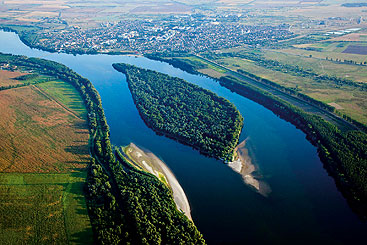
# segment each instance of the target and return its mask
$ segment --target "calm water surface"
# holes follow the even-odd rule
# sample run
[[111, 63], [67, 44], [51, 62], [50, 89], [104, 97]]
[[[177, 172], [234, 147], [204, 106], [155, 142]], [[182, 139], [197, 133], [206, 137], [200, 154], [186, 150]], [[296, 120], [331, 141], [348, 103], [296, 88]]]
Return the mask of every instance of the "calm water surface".
[[[330, 244], [364, 244], [366, 225], [361, 223], [348, 206], [345, 200], [336, 188], [333, 179], [327, 175], [318, 157], [316, 149], [305, 138], [305, 134], [289, 123], [279, 118], [264, 107], [236, 94], [221, 86], [213, 80], [206, 77], [190, 74], [164, 63], [141, 57], [97, 55], [75, 55], [50, 53], [29, 48], [21, 42], [16, 34], [0, 31], [0, 52], [50, 59], [64, 64], [91, 81], [100, 93], [111, 133], [111, 140], [114, 145], [126, 145], [131, 142], [148, 149], [164, 160], [174, 173], [185, 191], [191, 205], [193, 219], [209, 244], [222, 243], [242, 244], [283, 243], [287, 244], [312, 242]], [[244, 117], [244, 126], [240, 140], [248, 139], [249, 152], [264, 179], [272, 189], [272, 193], [267, 197], [263, 197], [246, 186], [241, 177], [221, 162], [201, 155], [196, 151], [167, 138], [157, 135], [143, 123], [134, 104], [124, 75], [114, 70], [111, 65], [116, 62], [123, 62], [154, 70], [182, 78], [212, 91], [234, 103]]]

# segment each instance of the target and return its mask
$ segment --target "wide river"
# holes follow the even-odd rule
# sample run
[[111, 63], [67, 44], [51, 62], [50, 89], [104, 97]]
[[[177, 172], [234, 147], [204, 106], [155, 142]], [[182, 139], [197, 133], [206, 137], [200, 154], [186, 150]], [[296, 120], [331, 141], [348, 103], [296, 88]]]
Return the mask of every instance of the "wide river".
[[[333, 179], [328, 175], [319, 159], [316, 149], [305, 138], [305, 134], [289, 123], [281, 119], [261, 105], [229, 91], [210, 78], [189, 74], [168, 64], [141, 57], [100, 55], [77, 55], [50, 53], [30, 48], [21, 42], [16, 34], [0, 31], [0, 52], [43, 58], [63, 63], [92, 82], [101, 95], [103, 106], [111, 132], [111, 140], [114, 145], [126, 145], [132, 142], [151, 151], [165, 162], [173, 171], [188, 197], [191, 207], [193, 220], [209, 244], [225, 243], [238, 244], [261, 244], [266, 243], [305, 244], [311, 242], [329, 244], [362, 244], [365, 237], [366, 227], [351, 210], [346, 201], [337, 189]], [[156, 135], [141, 119], [134, 104], [124, 75], [114, 70], [111, 65], [116, 62], [124, 62], [179, 77], [212, 91], [234, 103], [244, 117], [244, 126], [240, 140], [248, 139], [246, 144], [252, 159], [263, 179], [270, 187], [272, 191], [268, 197], [263, 196], [244, 184], [242, 177], [220, 161], [200, 155], [197, 151], [165, 137]]]

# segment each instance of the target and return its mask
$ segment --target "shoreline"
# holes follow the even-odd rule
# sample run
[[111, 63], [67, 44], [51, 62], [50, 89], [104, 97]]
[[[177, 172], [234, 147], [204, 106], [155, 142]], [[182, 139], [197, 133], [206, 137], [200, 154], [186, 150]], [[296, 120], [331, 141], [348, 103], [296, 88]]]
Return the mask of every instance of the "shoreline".
[[258, 168], [254, 165], [246, 147], [246, 142], [247, 144], [248, 139], [243, 140], [235, 149], [237, 156], [234, 161], [228, 163], [228, 165], [232, 170], [241, 175], [243, 180], [245, 184], [249, 186], [264, 197], [269, 197], [267, 196], [272, 192], [268, 184], [262, 180], [258, 178], [258, 175], [255, 177], [254, 173], [258, 171]]
[[133, 143], [131, 143], [123, 149], [129, 160], [145, 171], [150, 173], [157, 177], [159, 180], [165, 184], [171, 189], [173, 198], [174, 201], [178, 210], [182, 212], [192, 221], [191, 213], [191, 209], [188, 200], [184, 191], [173, 173], [166, 164], [153, 153], [146, 150], [141, 149]]

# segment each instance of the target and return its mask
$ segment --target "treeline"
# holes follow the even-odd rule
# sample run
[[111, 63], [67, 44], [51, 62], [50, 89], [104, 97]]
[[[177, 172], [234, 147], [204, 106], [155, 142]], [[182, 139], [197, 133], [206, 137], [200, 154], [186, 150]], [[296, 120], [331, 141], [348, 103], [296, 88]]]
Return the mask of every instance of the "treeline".
[[[237, 72], [247, 77], [256, 81], [264, 83], [273, 87], [283, 92], [285, 92], [293, 96], [296, 96], [301, 99], [311, 104], [336, 114], [340, 116], [347, 121], [353, 124], [359, 128], [367, 132], [367, 126], [364, 124], [357, 121], [349, 116], [344, 114], [339, 111], [335, 110], [335, 108], [321, 101], [315, 99], [309, 96], [302, 93], [296, 88], [288, 88], [269, 80], [248, 72], [238, 68]], [[358, 83], [344, 79], [338, 78], [334, 76], [330, 78], [335, 81], [342, 80], [346, 81], [345, 85], [349, 85], [354, 84], [354, 86], [359, 87], [362, 91], [367, 90], [367, 84]], [[208, 54], [207, 56], [213, 59], [218, 58], [215, 54]], [[318, 79], [320, 77], [330, 77], [326, 75], [319, 75], [314, 79]], [[251, 55], [246, 58], [255, 57]], [[316, 77], [317, 74], [314, 73]]]
[[[41, 48], [36, 46], [35, 47], [34, 43], [36, 40], [38, 27], [30, 26], [16, 26], [11, 25], [7, 26], [0, 26], [0, 30], [1, 29], [8, 32], [13, 32], [17, 34], [22, 42], [28, 46], [32, 48]], [[50, 50], [45, 50], [48, 51], [52, 51]]]
[[367, 219], [367, 211], [366, 207], [367, 203], [367, 134], [360, 131], [351, 131], [343, 133], [335, 126], [327, 122], [318, 116], [311, 115], [271, 94], [230, 76], [220, 78], [220, 83], [231, 90], [256, 102], [263, 105], [284, 119], [295, 125], [307, 135], [307, 139], [318, 148], [319, 155], [330, 175], [334, 177], [337, 185], [349, 202], [356, 213], [363, 219]]
[[304, 94], [298, 92], [297, 89], [293, 88], [288, 88], [278, 84], [269, 80], [248, 72], [241, 69], [237, 69], [237, 72], [241, 74], [258, 82], [266, 84], [277, 89], [281, 91], [300, 98], [305, 101], [331, 112], [335, 112], [335, 108], [334, 107], [320, 101], [314, 99]]
[[[10, 89], [22, 87], [32, 85], [34, 85], [50, 81], [52, 79], [48, 77], [46, 78], [42, 78], [42, 79], [31, 82], [31, 81], [20, 83], [22, 84], [13, 84], [5, 86], [0, 86], [0, 91]], [[13, 78], [15, 80], [21, 81], [25, 81], [37, 78], [39, 75], [35, 73], [31, 73], [33, 74], [28, 74]], [[0, 64], [5, 63], [7, 64], [7, 62], [1, 62], [3, 61], [0, 56]], [[1, 57], [1, 52], [0, 55]]]
[[181, 59], [173, 57], [168, 58], [164, 58], [160, 55], [154, 54], [147, 54], [144, 56], [150, 59], [165, 62], [171, 64], [173, 67], [182, 69], [183, 70], [193, 74], [197, 74], [198, 72], [195, 70], [207, 68], [206, 67], [206, 66], [200, 62], [187, 59], [184, 61], [181, 60]]
[[31, 74], [22, 75], [14, 78], [12, 79], [22, 81], [33, 79], [39, 76], [38, 75], [38, 74], [31, 73]]
[[345, 64], [358, 65], [367, 65], [367, 61], [362, 62], [362, 61], [358, 63], [357, 61], [351, 60], [341, 59], [335, 58], [335, 59], [327, 57], [326, 56], [325, 60], [330, 61], [341, 64]]
[[0, 86], [0, 91], [9, 89], [22, 87], [32, 85], [43, 83], [48, 81], [50, 80], [39, 80], [41, 81], [32, 82], [28, 82], [20, 84], [9, 85], [5, 86]]
[[344, 78], [340, 78], [335, 76], [323, 75], [314, 72], [310, 70], [306, 70], [301, 67], [297, 65], [291, 65], [282, 63], [276, 60], [272, 60], [266, 59], [260, 55], [249, 53], [245, 53], [222, 53], [218, 55], [210, 53], [207, 56], [212, 59], [216, 59], [222, 57], [237, 57], [251, 60], [256, 62], [256, 64], [265, 68], [273, 70], [291, 74], [297, 76], [308, 77], [312, 79], [316, 82], [323, 83], [330, 83], [335, 85], [333, 86], [341, 86], [346, 85], [358, 88], [362, 90], [367, 90], [367, 84], [355, 82]]
[[173, 244], [205, 244], [202, 236], [193, 223], [176, 208], [170, 190], [166, 187], [154, 176], [148, 177], [144, 174], [125, 171], [123, 164], [116, 160], [109, 138], [109, 131], [99, 95], [89, 80], [83, 78], [65, 66], [55, 62], [34, 58], [29, 58], [22, 56], [0, 55], [0, 63], [5, 61], [21, 67], [32, 67], [37, 73], [56, 77], [73, 85], [81, 94], [87, 109], [90, 128], [90, 150], [93, 158], [88, 169], [87, 185], [85, 189], [89, 215], [97, 244], [158, 244], [162, 243]]
[[[202, 237], [193, 224], [183, 213], [177, 211], [176, 205], [172, 199], [172, 192], [152, 174], [138, 170], [130, 165], [119, 151], [116, 150], [117, 157], [121, 164], [114, 166], [118, 169], [113, 172], [118, 173], [116, 180], [122, 191], [122, 198], [126, 204], [125, 208], [128, 210], [127, 214], [134, 214], [127, 217], [132, 225], [130, 228], [136, 231], [137, 238], [144, 244], [204, 244], [205, 242]], [[140, 193], [139, 199], [136, 198], [136, 192]]]
[[243, 124], [243, 119], [239, 112], [231, 102], [215, 94], [196, 85], [187, 82], [182, 79], [170, 76], [157, 72], [140, 68], [125, 64], [112, 64], [115, 69], [126, 74], [128, 84], [135, 103], [141, 116], [147, 125], [155, 131], [168, 137], [172, 138], [197, 149], [204, 154], [227, 161], [232, 161], [234, 149], [237, 145], [239, 137]]

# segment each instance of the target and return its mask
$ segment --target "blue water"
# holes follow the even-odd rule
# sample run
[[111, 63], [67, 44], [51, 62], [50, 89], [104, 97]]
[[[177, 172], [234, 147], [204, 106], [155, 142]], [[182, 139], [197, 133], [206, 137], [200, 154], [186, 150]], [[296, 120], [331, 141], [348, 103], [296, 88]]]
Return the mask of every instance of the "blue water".
[[[303, 133], [259, 104], [233, 93], [210, 78], [189, 74], [168, 64], [141, 57], [97, 55], [76, 55], [51, 53], [29, 48], [21, 42], [16, 34], [0, 31], [0, 52], [50, 59], [64, 64], [91, 81], [100, 93], [103, 105], [111, 132], [111, 140], [114, 145], [126, 145], [132, 142], [151, 151], [164, 160], [174, 173], [185, 191], [191, 206], [193, 220], [209, 244], [222, 243], [249, 244], [276, 243], [295, 244], [317, 243], [336, 244], [340, 243], [351, 244], [363, 244], [362, 240], [366, 227], [349, 208], [345, 200], [336, 188], [333, 179], [329, 177], [318, 157], [316, 148], [307, 141]], [[116, 62], [123, 62], [154, 70], [182, 78], [212, 91], [234, 103], [244, 117], [244, 126], [240, 140], [248, 139], [249, 152], [265, 181], [271, 187], [272, 191], [269, 197], [264, 197], [254, 191], [244, 183], [241, 177], [220, 161], [200, 155], [197, 151], [162, 136], [158, 136], [143, 123], [134, 104], [124, 75], [114, 70], [111, 65]]]

